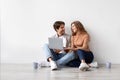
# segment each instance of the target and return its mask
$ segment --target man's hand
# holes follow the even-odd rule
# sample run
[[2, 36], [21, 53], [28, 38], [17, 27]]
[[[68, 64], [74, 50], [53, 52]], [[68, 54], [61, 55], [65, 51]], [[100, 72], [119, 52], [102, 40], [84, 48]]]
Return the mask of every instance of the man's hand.
[[58, 53], [62, 50], [57, 49], [53, 49], [53, 51], [56, 53]]

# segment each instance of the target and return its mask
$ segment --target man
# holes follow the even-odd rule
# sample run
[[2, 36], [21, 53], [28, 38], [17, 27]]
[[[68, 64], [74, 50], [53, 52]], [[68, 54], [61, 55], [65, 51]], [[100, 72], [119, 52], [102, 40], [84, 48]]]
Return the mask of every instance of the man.
[[[50, 49], [48, 45], [49, 44], [45, 44], [43, 47], [44, 50], [47, 58], [47, 61], [50, 62], [51, 70], [57, 70], [59, 66], [63, 66], [67, 64], [67, 63], [75, 58], [75, 54], [71, 51], [72, 52], [68, 51], [61, 50], [55, 49]], [[63, 47], [68, 47], [69, 45], [70, 40], [70, 36], [69, 35], [65, 33], [65, 23], [62, 21], [56, 21], [53, 26], [55, 31], [56, 31], [56, 34], [53, 36], [51, 37], [56, 38], [62, 38], [63, 40]]]

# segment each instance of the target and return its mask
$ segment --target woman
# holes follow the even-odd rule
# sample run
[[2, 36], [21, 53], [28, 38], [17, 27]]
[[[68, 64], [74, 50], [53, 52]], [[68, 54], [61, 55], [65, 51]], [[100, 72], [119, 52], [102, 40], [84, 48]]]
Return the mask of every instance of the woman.
[[71, 40], [71, 47], [67, 48], [64, 49], [67, 50], [71, 50], [75, 52], [78, 56], [81, 63], [79, 66], [79, 69], [82, 70], [87, 70], [89, 68], [89, 64], [93, 61], [94, 57], [93, 53], [90, 51], [88, 43], [89, 43], [90, 37], [86, 30], [85, 30], [83, 25], [78, 21], [75, 21], [71, 23], [71, 29], [72, 33]]

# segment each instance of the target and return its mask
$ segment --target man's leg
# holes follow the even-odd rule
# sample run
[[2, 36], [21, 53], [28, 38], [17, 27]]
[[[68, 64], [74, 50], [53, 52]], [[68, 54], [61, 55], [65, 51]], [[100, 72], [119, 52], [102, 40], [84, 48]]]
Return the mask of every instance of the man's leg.
[[43, 49], [44, 52], [46, 56], [47, 60], [48, 61], [50, 60], [47, 59], [51, 58], [54, 60], [57, 60], [58, 58], [57, 54], [51, 49], [48, 47], [48, 44], [44, 44]]
[[[66, 64], [70, 61], [74, 59], [75, 59], [75, 53], [73, 51], [71, 52], [66, 53], [66, 54], [56, 61], [58, 66], [62, 66]], [[62, 54], [62, 53], [61, 52], [61, 54]], [[64, 54], [64, 53], [63, 52], [63, 54]]]
[[48, 44], [44, 44], [43, 48], [44, 52], [46, 55], [47, 61], [49, 61], [50, 62], [51, 70], [56, 70], [57, 69], [57, 65], [55, 61], [56, 59], [57, 61], [57, 54], [51, 49], [49, 49]]

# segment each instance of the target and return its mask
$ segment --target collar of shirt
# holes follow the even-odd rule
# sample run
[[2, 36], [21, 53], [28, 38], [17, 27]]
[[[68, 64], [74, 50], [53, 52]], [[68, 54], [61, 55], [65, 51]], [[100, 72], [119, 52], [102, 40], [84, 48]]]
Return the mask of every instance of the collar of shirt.
[[59, 35], [55, 34], [55, 37], [60, 38], [66, 38], [65, 35], [65, 34], [59, 37], [57, 36]]

